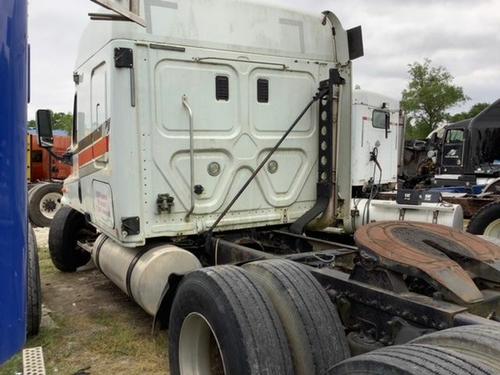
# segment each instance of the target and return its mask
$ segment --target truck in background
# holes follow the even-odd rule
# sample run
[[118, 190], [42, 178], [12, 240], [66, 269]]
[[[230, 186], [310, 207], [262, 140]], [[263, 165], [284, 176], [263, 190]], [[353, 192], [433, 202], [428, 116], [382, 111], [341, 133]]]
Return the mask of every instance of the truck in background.
[[[416, 203], [403, 199], [397, 199], [398, 190], [404, 190], [400, 178], [404, 162], [405, 142], [405, 117], [400, 108], [399, 101], [381, 94], [364, 90], [353, 89], [351, 152], [351, 183], [352, 189], [351, 210], [353, 227], [350, 231], [343, 228], [343, 233], [353, 233], [357, 227], [374, 221], [395, 220], [404, 220], [440, 224], [459, 229], [463, 229], [463, 213], [460, 206], [444, 202], [438, 199], [418, 199]], [[338, 228], [328, 228], [328, 230], [339, 232]]]
[[[359, 89], [354, 89], [353, 94], [352, 123], [352, 150], [351, 173], [353, 192], [354, 197], [358, 198], [371, 189], [372, 185], [377, 184], [381, 190], [395, 190], [398, 179], [398, 163], [401, 146], [401, 137], [403, 137], [404, 125], [401, 121], [399, 104], [398, 100], [377, 93]], [[375, 157], [381, 169], [376, 168]]]
[[35, 226], [40, 227], [49, 227], [54, 215], [61, 206], [62, 190], [62, 181], [71, 174], [71, 165], [57, 157], [57, 155], [64, 155], [71, 144], [71, 138], [65, 131], [54, 131], [54, 140], [53, 151], [56, 156], [52, 155], [47, 150], [39, 145], [38, 138], [36, 132], [28, 132], [27, 139], [27, 171], [28, 193], [28, 210], [30, 222]]
[[500, 177], [500, 150], [498, 146], [500, 142], [500, 98], [484, 110], [474, 118], [448, 125], [444, 128], [444, 135], [438, 145], [438, 172], [435, 176], [433, 186], [465, 186], [486, 185], [494, 179]]
[[500, 150], [498, 146], [500, 142], [500, 100], [497, 100], [474, 118], [445, 126], [444, 135], [439, 143], [437, 153], [438, 165], [438, 173], [434, 177], [433, 185], [441, 188], [445, 200], [452, 203], [461, 205], [464, 209], [465, 215], [469, 218], [468, 231], [475, 234], [484, 235], [500, 239]]
[[470, 219], [467, 230], [472, 233], [500, 239], [500, 155], [498, 147], [500, 140], [500, 101], [499, 99], [473, 118], [447, 125], [434, 131], [423, 141], [411, 148], [413, 158], [420, 167], [413, 171], [415, 177], [413, 181], [420, 184], [419, 188], [440, 193], [444, 201], [462, 206], [465, 219]]

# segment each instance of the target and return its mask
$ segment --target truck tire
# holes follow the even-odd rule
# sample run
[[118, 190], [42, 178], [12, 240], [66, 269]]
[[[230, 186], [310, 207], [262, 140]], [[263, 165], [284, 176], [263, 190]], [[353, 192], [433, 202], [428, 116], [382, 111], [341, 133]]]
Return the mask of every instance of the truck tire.
[[349, 374], [378, 375], [382, 374], [399, 375], [489, 375], [498, 374], [495, 370], [484, 364], [468, 356], [455, 352], [451, 350], [430, 345], [410, 344], [405, 345], [388, 347], [355, 357], [342, 362], [333, 368], [327, 373], [330, 375], [345, 375]]
[[453, 350], [453, 351], [467, 355], [479, 361], [484, 363], [493, 368], [500, 374], [500, 328], [493, 325], [468, 325], [449, 329], [425, 335], [412, 341], [411, 343], [433, 345]]
[[482, 192], [482, 194], [488, 193], [493, 194], [499, 194], [500, 192], [500, 178], [496, 178], [496, 179], [489, 183], [485, 186]]
[[91, 254], [83, 250], [77, 245], [77, 241], [85, 237], [89, 231], [93, 230], [86, 222], [84, 215], [77, 211], [69, 207], [63, 206], [56, 214], [52, 222], [49, 232], [48, 245], [49, 243], [49, 252], [53, 263], [56, 268], [63, 272], [75, 272], [77, 268], [86, 264], [90, 260]]
[[492, 202], [481, 208], [471, 219], [469, 223], [467, 231], [470, 233], [478, 235], [483, 235], [496, 238], [500, 238], [500, 202]]
[[41, 184], [34, 183], [36, 184], [28, 184], [28, 198], [29, 200], [29, 195], [30, 195], [32, 190], [40, 185]]
[[30, 221], [36, 226], [41, 227], [49, 227], [55, 215], [61, 206], [61, 202], [62, 194], [61, 190], [62, 186], [60, 183], [44, 183], [32, 188], [28, 196], [29, 214]]
[[277, 315], [268, 297], [243, 269], [233, 266], [218, 266], [198, 270], [184, 277], [175, 296], [170, 316], [169, 329], [170, 370], [172, 375], [224, 374], [229, 375], [281, 375], [294, 374], [290, 353], [283, 328]]
[[294, 364], [295, 374], [300, 375], [325, 374], [328, 369], [343, 360], [350, 357], [346, 336], [336, 308], [320, 284], [309, 272], [299, 265], [290, 261], [276, 259], [255, 262], [246, 264], [243, 268], [249, 272], [256, 283], [265, 290], [280, 318], [287, 336]]
[[41, 322], [42, 310], [42, 303], [40, 273], [38, 252], [35, 234], [30, 224], [28, 230], [27, 268], [27, 284], [28, 288], [27, 297], [27, 332], [28, 336], [33, 336], [38, 334]]

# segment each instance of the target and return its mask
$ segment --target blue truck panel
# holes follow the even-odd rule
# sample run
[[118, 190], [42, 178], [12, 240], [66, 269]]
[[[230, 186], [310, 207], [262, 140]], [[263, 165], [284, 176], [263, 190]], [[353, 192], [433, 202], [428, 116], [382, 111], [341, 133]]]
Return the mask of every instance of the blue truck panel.
[[0, 0], [0, 363], [4, 362], [23, 347], [26, 337], [26, 251], [27, 247], [26, 168], [26, 144], [27, 88], [28, 77], [27, 66], [28, 55], [27, 38], [27, 0]]

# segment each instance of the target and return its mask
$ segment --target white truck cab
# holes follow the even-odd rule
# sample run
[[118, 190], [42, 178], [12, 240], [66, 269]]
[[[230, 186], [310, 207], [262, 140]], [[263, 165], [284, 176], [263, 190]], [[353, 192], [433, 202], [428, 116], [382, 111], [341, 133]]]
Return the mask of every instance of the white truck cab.
[[397, 194], [398, 173], [404, 142], [404, 116], [400, 110], [399, 101], [381, 94], [357, 88], [353, 91], [352, 110], [351, 165], [351, 181], [352, 189], [351, 212], [353, 217], [350, 228], [345, 225], [339, 230], [344, 232], [351, 233], [361, 226], [376, 221], [399, 220], [441, 224], [459, 229], [463, 228], [463, 212], [460, 206], [439, 202], [415, 204], [398, 203], [396, 199], [384, 200], [378, 197], [379, 193], [396, 198]]
[[[92, 22], [82, 37], [74, 77], [76, 88], [73, 174], [65, 181], [63, 202], [84, 214], [89, 222], [111, 238], [125, 246], [141, 246], [149, 238], [194, 235], [208, 231], [234, 196], [272, 149], [333, 69], [338, 68], [344, 82], [339, 89], [334, 111], [336, 116], [331, 135], [332, 149], [322, 150], [319, 103], [314, 103], [215, 230], [230, 230], [292, 223], [316, 206], [322, 159], [319, 152], [328, 152], [336, 177], [331, 194], [343, 199], [333, 199], [316, 229], [334, 226], [351, 233], [352, 210], [349, 203], [352, 191], [373, 183], [394, 186], [397, 181], [398, 144], [401, 134], [398, 101], [373, 93], [351, 89], [351, 69], [346, 32], [331, 13], [319, 16], [243, 2], [193, 0], [184, 3], [144, 2], [142, 11], [147, 21], [147, 27], [121, 22]], [[373, 178], [374, 164], [369, 155], [376, 151], [382, 175]], [[217, 12], [222, 3], [225, 12]]]
[[[74, 160], [73, 174], [65, 181], [64, 203], [85, 214], [88, 221], [111, 238], [128, 246], [143, 245], [147, 238], [199, 234], [207, 231], [231, 199], [278, 141], [296, 117], [317, 92], [321, 82], [328, 79], [330, 69], [338, 69], [344, 81], [337, 105], [339, 137], [350, 140], [351, 71], [346, 32], [332, 13], [313, 15], [237, 1], [191, 0], [180, 2], [143, 2], [141, 12], [147, 20], [147, 28], [127, 22], [92, 22], [82, 37], [74, 77], [76, 85], [76, 125], [73, 144]], [[319, 157], [319, 105], [315, 102], [278, 150], [216, 229], [228, 230], [293, 222], [315, 205]], [[337, 178], [345, 176], [336, 188], [348, 198], [350, 194], [349, 177], [350, 153], [339, 154]]]
[[[375, 183], [395, 187], [398, 176], [398, 164], [404, 127], [400, 120], [400, 106], [397, 100], [381, 94], [356, 88], [353, 92], [352, 115], [352, 162], [351, 175], [353, 188], [365, 186], [370, 183], [370, 179], [376, 178]], [[371, 159], [371, 154], [375, 148], [381, 168], [381, 176], [374, 174], [374, 164]]]

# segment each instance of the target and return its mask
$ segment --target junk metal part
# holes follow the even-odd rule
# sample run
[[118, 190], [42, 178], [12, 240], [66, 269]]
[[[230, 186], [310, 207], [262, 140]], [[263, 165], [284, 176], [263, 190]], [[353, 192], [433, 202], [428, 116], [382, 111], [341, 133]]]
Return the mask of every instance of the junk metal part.
[[377, 265], [399, 272], [422, 277], [431, 282], [435, 281], [453, 298], [469, 304], [485, 299], [471, 278], [476, 277], [495, 282], [500, 282], [500, 248], [478, 237], [440, 225], [422, 223], [400, 222], [379, 222], [367, 225], [356, 232], [355, 240], [360, 249], [361, 255], [374, 261]]

